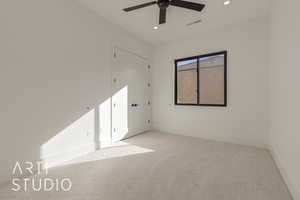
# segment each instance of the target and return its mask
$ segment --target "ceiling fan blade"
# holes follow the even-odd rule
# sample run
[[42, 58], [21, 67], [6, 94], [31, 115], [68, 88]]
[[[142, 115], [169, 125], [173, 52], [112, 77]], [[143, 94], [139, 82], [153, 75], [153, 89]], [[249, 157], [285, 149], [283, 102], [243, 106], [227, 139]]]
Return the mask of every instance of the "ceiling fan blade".
[[202, 4], [190, 2], [179, 0], [171, 0], [170, 3], [170, 5], [184, 8], [191, 9], [196, 11], [200, 11], [199, 12], [203, 10], [205, 6], [205, 4]]
[[167, 8], [160, 8], [159, 20], [159, 24], [162, 24], [166, 23], [166, 12]]
[[158, 3], [155, 1], [147, 3], [146, 3], [139, 5], [123, 9], [123, 10], [127, 12], [142, 8], [147, 7]]

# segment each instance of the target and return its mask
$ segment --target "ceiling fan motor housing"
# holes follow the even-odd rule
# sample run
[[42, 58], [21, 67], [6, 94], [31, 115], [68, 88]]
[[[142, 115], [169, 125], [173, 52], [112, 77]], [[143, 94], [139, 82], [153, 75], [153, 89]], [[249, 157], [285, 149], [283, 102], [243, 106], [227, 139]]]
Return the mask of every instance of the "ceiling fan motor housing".
[[158, 0], [157, 5], [158, 3], [159, 8], [165, 8], [169, 7], [170, 3], [170, 1], [168, 0]]

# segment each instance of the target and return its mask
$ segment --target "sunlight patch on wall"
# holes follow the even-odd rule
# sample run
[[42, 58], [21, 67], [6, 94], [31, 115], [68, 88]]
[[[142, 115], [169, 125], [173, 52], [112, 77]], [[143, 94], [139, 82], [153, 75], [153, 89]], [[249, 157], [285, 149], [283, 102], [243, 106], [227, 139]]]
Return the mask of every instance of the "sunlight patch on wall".
[[112, 118], [111, 111], [111, 98], [108, 98], [108, 99], [101, 104], [100, 103], [99, 110], [99, 123], [100, 131], [99, 129], [100, 135], [99, 139], [100, 139], [101, 146], [105, 145], [109, 145], [111, 141], [111, 116]]
[[[97, 106], [92, 110], [85, 114], [77, 120], [41, 146], [40, 151], [40, 157], [43, 162], [45, 168], [62, 165], [66, 162], [73, 160], [82, 156], [100, 149], [101, 148], [101, 152], [96, 154], [100, 156], [99, 159], [124, 156], [128, 155], [148, 152], [148, 149], [126, 144], [125, 145], [120, 142], [116, 142], [126, 137], [129, 129], [128, 108], [128, 86], [124, 86], [120, 90], [116, 91], [112, 97], [107, 99], [98, 106]], [[120, 148], [120, 144], [122, 147], [126, 146], [126, 148], [122, 148], [124, 152], [116, 150], [108, 156], [106, 156], [102, 149], [106, 147], [115, 147]], [[113, 109], [117, 107], [117, 109]]]
[[84, 115], [59, 133], [41, 146], [40, 151], [40, 157], [43, 162], [44, 160], [44, 166], [48, 167], [67, 160], [70, 160], [77, 157], [92, 151], [94, 150], [94, 137], [95, 133], [94, 129], [95, 125], [95, 110], [93, 109]]
[[[128, 114], [128, 86], [125, 86], [120, 90], [112, 96], [112, 123], [112, 137], [113, 141], [115, 141], [123, 139], [128, 134], [129, 126], [128, 121], [129, 123]], [[117, 108], [115, 107], [118, 106]]]

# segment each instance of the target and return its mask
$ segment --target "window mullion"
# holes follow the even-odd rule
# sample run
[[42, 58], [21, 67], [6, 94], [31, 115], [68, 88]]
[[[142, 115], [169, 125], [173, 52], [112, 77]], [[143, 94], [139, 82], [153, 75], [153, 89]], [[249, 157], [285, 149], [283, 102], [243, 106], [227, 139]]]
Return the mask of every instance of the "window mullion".
[[199, 64], [200, 66], [199, 58], [197, 58], [197, 103], [199, 106], [200, 102], [200, 93], [199, 89], [200, 91], [199, 84], [200, 83], [199, 78], [200, 69], [199, 66], [200, 68]]

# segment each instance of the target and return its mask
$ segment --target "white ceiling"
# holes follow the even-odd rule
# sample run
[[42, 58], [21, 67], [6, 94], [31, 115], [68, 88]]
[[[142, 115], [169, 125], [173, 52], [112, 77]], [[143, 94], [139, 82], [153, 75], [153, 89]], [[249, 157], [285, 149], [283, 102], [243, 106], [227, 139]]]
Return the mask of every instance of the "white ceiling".
[[[167, 13], [167, 23], [160, 26], [158, 30], [154, 30], [153, 27], [158, 25], [159, 8], [155, 5], [127, 13], [122, 10], [124, 8], [151, 1], [153, 0], [78, 0], [88, 7], [96, 12], [103, 17], [115, 24], [117, 24], [138, 37], [154, 45], [182, 39], [190, 37], [194, 37], [200, 33], [218, 29], [224, 26], [237, 23], [268, 14], [270, 0], [231, 0], [232, 3], [228, 6], [223, 5], [224, 0], [208, 0], [204, 1], [200, 0], [191, 0], [189, 1], [205, 3], [206, 7], [204, 11], [200, 12], [169, 6]], [[188, 27], [186, 24], [194, 21], [201, 19], [203, 22]]]

